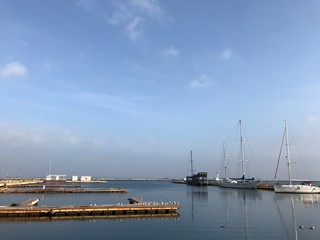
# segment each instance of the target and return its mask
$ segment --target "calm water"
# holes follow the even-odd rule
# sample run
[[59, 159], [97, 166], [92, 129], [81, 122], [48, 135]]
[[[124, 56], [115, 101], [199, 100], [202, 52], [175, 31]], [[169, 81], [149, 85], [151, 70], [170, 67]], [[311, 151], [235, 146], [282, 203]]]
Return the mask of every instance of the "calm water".
[[[146, 239], [182, 239], [186, 240], [190, 239], [282, 239], [320, 239], [320, 195], [298, 195], [278, 194], [268, 191], [225, 189], [217, 187], [195, 187], [160, 181], [112, 181], [105, 184], [87, 185], [93, 187], [114, 187], [127, 188], [129, 192], [120, 194], [87, 194], [19, 195], [0, 195], [0, 205], [7, 205], [13, 202], [21, 202], [27, 199], [36, 197], [40, 199], [41, 205], [102, 204], [127, 203], [127, 198], [132, 197], [142, 198], [146, 201], [180, 201], [179, 218], [165, 218], [124, 219], [110, 220], [106, 219], [92, 220], [44, 221], [46, 222], [22, 221], [0, 221], [0, 239], [6, 240], [17, 239], [31, 240], [40, 239], [52, 240], [57, 239], [137, 239], [141, 240]], [[316, 228], [310, 231], [311, 226]], [[304, 226], [303, 230], [298, 226]]]

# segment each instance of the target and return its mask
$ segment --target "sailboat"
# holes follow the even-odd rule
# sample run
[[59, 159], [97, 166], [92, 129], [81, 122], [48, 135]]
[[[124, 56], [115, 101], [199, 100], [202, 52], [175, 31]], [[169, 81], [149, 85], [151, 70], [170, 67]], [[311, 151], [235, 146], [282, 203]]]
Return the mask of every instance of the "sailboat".
[[195, 174], [193, 168], [193, 163], [192, 154], [192, 150], [190, 153], [191, 171], [191, 176], [187, 176], [186, 179], [186, 183], [189, 185], [203, 186], [207, 186], [208, 184], [207, 176], [207, 172], [199, 172]]
[[[305, 193], [307, 194], [320, 193], [320, 187], [314, 186], [313, 186], [311, 181], [306, 182], [302, 184], [293, 184], [292, 182], [291, 165], [292, 163], [290, 158], [289, 145], [288, 140], [289, 142], [288, 131], [288, 125], [286, 120], [285, 122], [285, 128], [282, 141], [280, 152], [276, 169], [274, 180], [275, 184], [274, 185], [274, 189], [275, 193]], [[284, 140], [285, 140], [286, 150], [286, 155], [288, 171], [289, 179], [289, 184], [282, 184], [276, 183], [276, 177], [277, 173], [283, 145]]]
[[242, 124], [241, 120], [239, 120], [240, 136], [240, 147], [241, 163], [242, 177], [240, 178], [226, 178], [222, 181], [219, 184], [220, 187], [227, 188], [249, 189], [257, 189], [257, 186], [258, 182], [254, 180], [254, 178], [247, 179], [245, 175], [245, 159], [243, 139], [242, 132]]

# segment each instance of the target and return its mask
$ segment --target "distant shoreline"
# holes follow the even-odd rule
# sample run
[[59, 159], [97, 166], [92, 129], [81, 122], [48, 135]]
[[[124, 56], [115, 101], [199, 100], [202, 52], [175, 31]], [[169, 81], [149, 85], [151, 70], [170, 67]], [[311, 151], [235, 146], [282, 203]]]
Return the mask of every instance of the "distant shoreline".
[[[105, 178], [99, 178], [93, 179], [90, 181], [87, 182], [107, 181], [171, 181], [175, 179], [173, 178], [122, 178], [112, 177], [109, 177]], [[43, 177], [11, 177], [7, 178], [0, 178], [0, 182], [19, 181], [44, 181], [45, 183], [46, 179]], [[68, 180], [62, 180], [59, 182], [64, 181], [69, 182], [73, 180], [70, 178], [66, 179]], [[74, 181], [77, 182], [82, 182], [80, 181]], [[87, 181], [82, 181], [85, 182]]]

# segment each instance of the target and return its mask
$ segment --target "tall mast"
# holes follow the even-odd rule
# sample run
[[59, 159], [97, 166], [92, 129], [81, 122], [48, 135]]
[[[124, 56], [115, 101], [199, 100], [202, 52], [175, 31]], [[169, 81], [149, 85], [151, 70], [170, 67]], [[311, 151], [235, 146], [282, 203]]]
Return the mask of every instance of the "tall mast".
[[242, 131], [242, 127], [241, 120], [239, 120], [240, 130], [240, 152], [241, 158], [242, 172], [243, 176], [242, 176], [245, 180], [245, 164], [244, 155], [243, 142]]
[[224, 158], [224, 177], [227, 178], [227, 164], [226, 149], [226, 145], [227, 144], [223, 143]]
[[50, 158], [49, 167], [49, 174], [47, 175], [51, 175], [51, 165], [52, 163]]
[[292, 182], [291, 169], [291, 163], [292, 165], [289, 153], [289, 145], [288, 138], [289, 140], [288, 135], [288, 127], [286, 119], [285, 121], [285, 126], [286, 142], [286, 147], [287, 155], [286, 153], [287, 163], [288, 169], [289, 179], [289, 183], [291, 186]]
[[191, 174], [193, 177], [194, 172], [193, 174], [193, 166], [192, 153], [192, 149], [190, 153], [191, 169]]

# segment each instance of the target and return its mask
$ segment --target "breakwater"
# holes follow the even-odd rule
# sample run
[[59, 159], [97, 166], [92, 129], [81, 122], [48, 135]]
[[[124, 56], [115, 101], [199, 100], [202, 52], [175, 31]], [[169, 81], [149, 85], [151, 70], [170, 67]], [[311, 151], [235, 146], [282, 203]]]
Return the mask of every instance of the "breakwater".
[[71, 193], [127, 193], [128, 191], [127, 189], [109, 188], [104, 189], [88, 188], [77, 188], [73, 189], [67, 188], [46, 188], [38, 189], [40, 188], [28, 189], [19, 189], [7, 188], [3, 188], [1, 189], [0, 190], [0, 194], [26, 194], [30, 193], [35, 194], [33, 193], [44, 194], [49, 194], [64, 193], [62, 194]]

